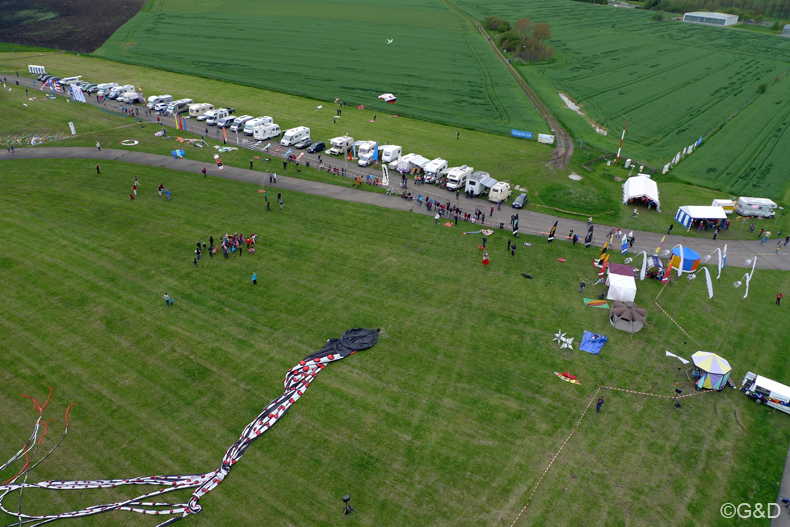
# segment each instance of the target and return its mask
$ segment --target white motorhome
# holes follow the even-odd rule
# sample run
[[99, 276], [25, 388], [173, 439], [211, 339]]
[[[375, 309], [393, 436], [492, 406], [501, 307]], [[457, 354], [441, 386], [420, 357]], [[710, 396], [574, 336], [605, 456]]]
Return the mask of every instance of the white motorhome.
[[97, 91], [97, 95], [100, 96], [106, 96], [109, 94], [110, 90], [114, 88], [120, 86], [116, 83], [104, 83], [98, 85], [99, 90]]
[[[374, 141], [364, 141], [357, 147], [358, 165], [364, 167], [373, 164], [377, 159], [379, 151], [378, 148], [378, 143]], [[373, 159], [375, 155], [376, 159]]]
[[473, 173], [474, 169], [465, 165], [450, 169], [447, 174], [447, 182], [446, 186], [447, 190], [455, 191], [465, 187], [466, 182], [469, 176]]
[[179, 99], [181, 100], [171, 102], [167, 107], [166, 113], [172, 115], [187, 112], [190, 104], [194, 104], [192, 99]]
[[265, 140], [273, 138], [279, 136], [281, 132], [280, 127], [276, 124], [262, 124], [255, 127], [253, 134], [255, 140]]
[[219, 121], [230, 116], [234, 111], [233, 109], [223, 108], [219, 108], [205, 114], [204, 115], [212, 114], [205, 120], [207, 125], [212, 126], [218, 125]]
[[411, 160], [419, 156], [414, 153], [410, 153], [400, 157], [397, 161], [397, 171], [404, 173], [409, 173], [414, 167]]
[[470, 192], [475, 196], [479, 196], [483, 194], [488, 194], [490, 190], [498, 181], [492, 178], [487, 172], [481, 171], [476, 171], [470, 175], [466, 183], [465, 192]]
[[291, 146], [296, 144], [305, 139], [310, 138], [310, 129], [301, 125], [300, 127], [293, 128], [285, 131], [282, 138], [280, 142], [281, 146]]
[[769, 199], [764, 198], [740, 197], [738, 200], [735, 212], [742, 216], [753, 216], [751, 217], [761, 216], [765, 218], [770, 218], [775, 216], [775, 210], [778, 205]]
[[759, 404], [765, 404], [786, 413], [790, 413], [790, 387], [784, 385], [751, 372], [747, 372], [742, 382], [741, 391], [754, 400]]
[[239, 132], [244, 130], [244, 125], [254, 117], [247, 115], [236, 117], [231, 127], [231, 132]]
[[350, 151], [354, 144], [354, 140], [353, 137], [345, 136], [340, 137], [336, 137], [329, 140], [329, 143], [333, 146], [325, 152], [329, 155], [340, 155]]
[[152, 110], [159, 104], [162, 103], [166, 103], [168, 104], [173, 101], [172, 95], [163, 95], [153, 96], [148, 99], [147, 109]]
[[140, 95], [137, 91], [127, 93], [121, 97], [118, 98], [119, 101], [129, 104], [133, 104], [139, 102], [141, 102]]
[[443, 177], [448, 170], [448, 162], [441, 158], [436, 158], [428, 163], [424, 168], [425, 182], [428, 183], [435, 183]]
[[253, 135], [256, 127], [265, 124], [273, 124], [273, 119], [268, 116], [263, 116], [257, 118], [248, 120], [245, 124], [243, 129], [245, 135]]
[[123, 86], [117, 86], [109, 90], [108, 99], [116, 99], [128, 93], [136, 91], [134, 85], [125, 85]]
[[494, 184], [489, 193], [488, 198], [489, 201], [497, 203], [501, 201], [502, 202], [506, 202], [512, 192], [511, 188], [509, 183], [501, 181]]
[[198, 103], [196, 104], [189, 105], [189, 115], [192, 117], [198, 118], [198, 120], [206, 120], [200, 118], [208, 112], [214, 110], [214, 106], [209, 103]]
[[380, 147], [380, 159], [382, 163], [390, 163], [396, 161], [400, 158], [402, 151], [401, 146], [395, 145], [387, 145]]

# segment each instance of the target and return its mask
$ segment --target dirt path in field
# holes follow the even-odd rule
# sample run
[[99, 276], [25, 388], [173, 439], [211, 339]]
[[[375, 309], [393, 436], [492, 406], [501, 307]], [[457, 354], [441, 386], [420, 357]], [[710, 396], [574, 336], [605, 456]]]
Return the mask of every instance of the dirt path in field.
[[[201, 169], [206, 168], [209, 176], [253, 183], [269, 190], [291, 191], [426, 215], [433, 218], [435, 212], [400, 197], [286, 176], [296, 168], [291, 164], [286, 172], [278, 170], [277, 184], [268, 184], [269, 172], [226, 166], [220, 171], [215, 165], [186, 159], [174, 159], [170, 156], [126, 150], [102, 149], [83, 147], [40, 147], [17, 149], [13, 155], [0, 150], [0, 161], [59, 158], [85, 160], [85, 173], [94, 173], [96, 164], [102, 161], [118, 161], [195, 173], [195, 177], [203, 177]], [[440, 217], [438, 228], [445, 229], [444, 224], [450, 222], [454, 230], [467, 231], [478, 231], [482, 228], [489, 228], [500, 234], [491, 239], [490, 254], [506, 253], [506, 238], [510, 238], [510, 217], [519, 214], [519, 233], [529, 235], [546, 237], [552, 225], [557, 222], [556, 243], [570, 243], [567, 234], [571, 229], [583, 238], [587, 230], [586, 221], [561, 218], [522, 209], [515, 209], [504, 203], [498, 211], [495, 204], [483, 199], [466, 199], [431, 185], [413, 186], [409, 189], [413, 194], [434, 195], [439, 202], [457, 206], [464, 212], [472, 213], [476, 208], [486, 213], [486, 223], [455, 222], [452, 218]], [[790, 271], [790, 250], [785, 254], [776, 254], [771, 243], [762, 248], [758, 240], [718, 240], [693, 238], [693, 247], [703, 258], [710, 254], [713, 265], [717, 260], [714, 251], [727, 245], [727, 266], [732, 267], [752, 267], [745, 260], [758, 256], [757, 268]], [[633, 231], [637, 243], [628, 251], [633, 257], [644, 251], [652, 255], [664, 234], [639, 231]], [[593, 245], [600, 247], [607, 239], [612, 226], [595, 224]], [[680, 243], [687, 244], [688, 238], [677, 235], [669, 235], [664, 243], [664, 248], [668, 249]], [[584, 250], [580, 243], [578, 247], [568, 247], [569, 252], [585, 252], [590, 261], [600, 253], [595, 249]], [[128, 188], [119, 192], [119, 199], [127, 199]], [[538, 238], [525, 238], [531, 243], [542, 243]], [[278, 160], [273, 160], [272, 169], [279, 169]], [[171, 186], [175, 199], [179, 191]], [[285, 196], [286, 203], [297, 198]]]
[[499, 49], [486, 32], [480, 22], [464, 11], [446, 0], [441, 0], [447, 5], [460, 13], [473, 22], [480, 33], [487, 41], [489, 46], [498, 58], [511, 74], [555, 135], [556, 147], [554, 155], [549, 164], [558, 169], [563, 169], [571, 159], [574, 149], [573, 142], [565, 130], [541, 101], [523, 78]]

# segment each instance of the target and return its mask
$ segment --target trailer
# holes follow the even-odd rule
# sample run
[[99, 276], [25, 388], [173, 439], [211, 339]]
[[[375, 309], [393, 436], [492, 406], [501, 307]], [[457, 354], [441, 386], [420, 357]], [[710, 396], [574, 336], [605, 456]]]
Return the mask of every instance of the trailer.
[[747, 372], [742, 382], [741, 391], [754, 400], [757, 404], [765, 404], [790, 415], [790, 387], [751, 372]]

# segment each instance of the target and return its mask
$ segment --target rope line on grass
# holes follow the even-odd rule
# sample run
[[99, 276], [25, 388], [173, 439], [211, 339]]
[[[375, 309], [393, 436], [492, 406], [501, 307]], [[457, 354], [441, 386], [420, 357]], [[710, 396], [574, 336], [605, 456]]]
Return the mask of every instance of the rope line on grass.
[[[656, 394], [600, 385], [589, 401], [573, 428], [553, 457], [533, 488], [526, 503], [509, 527], [514, 527], [528, 508], [536, 491], [566, 445], [575, 434], [580, 424], [601, 390], [621, 391], [620, 392], [663, 398], [675, 399], [675, 397], [666, 395]], [[677, 400], [705, 393], [713, 393], [714, 389], [708, 391], [691, 393], [676, 397]]]
[[575, 215], [590, 217], [596, 217], [601, 216], [612, 215], [613, 211], [603, 213], [595, 214], [581, 213], [577, 212], [569, 211], [555, 207], [547, 206], [539, 204], [533, 203], [533, 206], [545, 208], [565, 213]]

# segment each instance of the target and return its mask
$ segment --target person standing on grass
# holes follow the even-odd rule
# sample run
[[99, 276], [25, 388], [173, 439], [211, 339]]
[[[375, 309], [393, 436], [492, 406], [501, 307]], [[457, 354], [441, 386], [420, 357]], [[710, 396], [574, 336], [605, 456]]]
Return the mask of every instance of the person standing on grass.
[[163, 193], [164, 188], [163, 184], [160, 184], [159, 188], [158, 186], [158, 193], [160, 197], [164, 194]]
[[270, 203], [267, 199], [266, 204], [266, 209], [267, 211], [271, 211], [270, 207]]
[[286, 170], [287, 170], [287, 160], [283, 160], [283, 169]]
[[196, 266], [194, 267], [199, 267], [198, 261], [197, 258], [193, 258], [193, 264]]
[[252, 281], [253, 285], [257, 285], [257, 273], [253, 272], [252, 277]]
[[278, 202], [280, 206], [280, 209], [283, 210], [283, 202], [282, 198], [278, 198]]
[[135, 185], [134, 184], [132, 189], [135, 196], [137, 196], [137, 186]]
[[439, 220], [440, 216], [437, 211], [435, 218], [435, 224], [438, 225]]
[[596, 412], [599, 413], [602, 406], [603, 406], [604, 402], [604, 398], [602, 395], [598, 400], [596, 407]]
[[778, 293], [776, 299], [776, 305], [780, 305], [781, 299], [783, 298], [783, 294], [782, 293]]
[[578, 292], [580, 294], [582, 294], [583, 290], [586, 285], [586, 282], [583, 280], [581, 280], [580, 285]]
[[169, 296], [167, 292], [165, 292], [163, 298], [166, 303], [166, 304], [168, 307], [172, 307], [172, 300]]
[[165, 192], [167, 200], [170, 201], [171, 199], [171, 192], [169, 191], [169, 187], [168, 189], [165, 189]]
[[250, 160], [250, 170], [253, 170], [253, 162], [254, 161]]
[[96, 165], [96, 168], [97, 174], [101, 174], [100, 171], [99, 165]]
[[511, 248], [511, 255], [514, 256], [515, 256], [516, 246], [515, 242], [511, 245], [510, 250]]
[[205, 179], [207, 173], [207, 169], [204, 167], [203, 166], [202, 172], [204, 176]]

